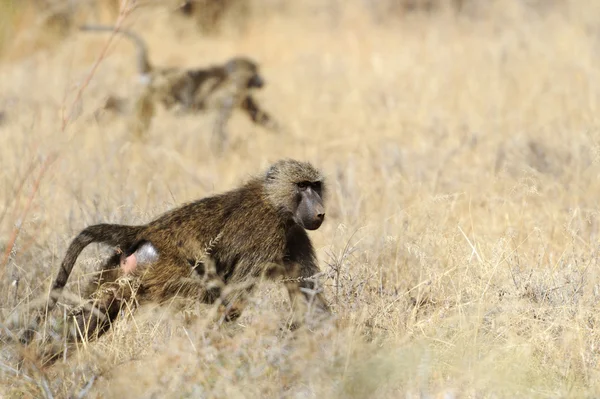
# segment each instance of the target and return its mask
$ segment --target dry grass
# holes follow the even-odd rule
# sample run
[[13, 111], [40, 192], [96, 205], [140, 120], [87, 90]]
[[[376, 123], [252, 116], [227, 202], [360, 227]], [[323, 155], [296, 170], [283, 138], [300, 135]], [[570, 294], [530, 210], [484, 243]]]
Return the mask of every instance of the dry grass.
[[[255, 16], [246, 33], [206, 38], [181, 21], [174, 30], [166, 13], [157, 8], [131, 16], [128, 22], [149, 41], [152, 60], [163, 65], [206, 65], [239, 53], [252, 55], [260, 61], [268, 83], [259, 100], [286, 126], [287, 134], [276, 136], [255, 127], [238, 114], [231, 125], [233, 148], [221, 158], [207, 151], [212, 117], [179, 117], [162, 111], [145, 142], [133, 142], [124, 120], [94, 122], [92, 113], [108, 93], [128, 94], [135, 87], [130, 43], [116, 41], [75, 107], [77, 118], [62, 129], [62, 121], [108, 36], [73, 34], [55, 46], [0, 65], [0, 105], [7, 117], [0, 129], [0, 251], [9, 257], [0, 267], [0, 321], [20, 306], [44, 295], [71, 238], [86, 225], [99, 222], [141, 223], [180, 203], [234, 187], [275, 159], [288, 156], [315, 162], [329, 178], [328, 219], [322, 228], [312, 234], [323, 269], [329, 273], [326, 289], [338, 319], [336, 325], [293, 334], [280, 329], [289, 312], [282, 286], [264, 283], [238, 324], [220, 326], [201, 317], [186, 322], [181, 312], [148, 308], [122, 318], [113, 331], [98, 341], [71, 351], [69, 359], [45, 370], [26, 360], [23, 375], [14, 376], [13, 345], [3, 345], [0, 363], [0, 397], [86, 396], [91, 397], [387, 397], [591, 397], [600, 394], [599, 314], [600, 78], [598, 51], [598, 5], [580, 0], [538, 9], [505, 0], [473, 18], [443, 14], [390, 19], [376, 26], [367, 6], [336, 1], [296, 3], [268, 2], [278, 9]], [[86, 250], [77, 273], [82, 277], [105, 252]]]

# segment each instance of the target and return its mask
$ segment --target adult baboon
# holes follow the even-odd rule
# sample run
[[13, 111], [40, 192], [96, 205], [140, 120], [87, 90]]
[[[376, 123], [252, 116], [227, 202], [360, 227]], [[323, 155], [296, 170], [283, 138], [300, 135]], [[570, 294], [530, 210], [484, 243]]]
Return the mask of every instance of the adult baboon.
[[[150, 63], [146, 44], [139, 36], [130, 31], [122, 29], [115, 32], [125, 36], [136, 45], [138, 70], [144, 86], [133, 105], [134, 121], [133, 131], [138, 135], [142, 135], [149, 127], [155, 112], [154, 103], [159, 102], [168, 110], [178, 105], [182, 111], [194, 112], [210, 109], [219, 109], [219, 115], [215, 124], [213, 135], [217, 149], [222, 149], [227, 138], [226, 125], [234, 109], [239, 109], [245, 112], [253, 122], [271, 130], [277, 130], [277, 125], [269, 115], [261, 109], [252, 95], [252, 90], [262, 88], [265, 82], [260, 74], [258, 65], [248, 57], [234, 57], [223, 65], [194, 69], [170, 68], [157, 68]], [[115, 31], [115, 28], [107, 26], [87, 25], [80, 28], [86, 31]], [[125, 107], [121, 99], [115, 110], [121, 110]], [[113, 104], [107, 104], [107, 108]]]
[[[289, 159], [276, 162], [261, 176], [252, 179], [237, 189], [195, 201], [165, 213], [146, 225], [136, 226], [100, 224], [87, 227], [71, 242], [53, 285], [47, 311], [55, 306], [81, 251], [90, 243], [101, 243], [120, 248], [102, 267], [100, 277], [90, 284], [88, 295], [95, 301], [92, 307], [82, 307], [75, 315], [77, 332], [87, 338], [105, 332], [117, 315], [122, 302], [130, 299], [133, 291], [137, 291], [136, 297], [137, 303], [149, 301], [164, 302], [177, 296], [191, 298], [209, 304], [221, 298], [227, 306], [236, 303], [237, 309], [227, 309], [225, 316], [231, 318], [238, 317], [244, 302], [237, 299], [252, 289], [255, 279], [262, 277], [283, 277], [293, 306], [293, 323], [301, 323], [309, 304], [314, 304], [316, 309], [329, 313], [328, 306], [317, 285], [315, 276], [319, 273], [315, 252], [306, 231], [318, 229], [324, 220], [324, 180], [322, 174], [309, 163]], [[135, 275], [135, 288], [117, 284], [124, 275]], [[132, 254], [136, 256], [142, 266], [124, 267]], [[244, 286], [240, 292], [226, 292], [225, 286]]]

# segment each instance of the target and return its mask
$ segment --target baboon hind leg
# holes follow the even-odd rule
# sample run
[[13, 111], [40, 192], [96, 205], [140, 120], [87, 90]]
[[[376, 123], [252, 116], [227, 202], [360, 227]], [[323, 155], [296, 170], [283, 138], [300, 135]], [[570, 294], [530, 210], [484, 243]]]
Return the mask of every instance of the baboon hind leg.
[[122, 303], [121, 301], [113, 297], [112, 299], [102, 303], [93, 302], [84, 304], [83, 306], [71, 313], [72, 322], [72, 326], [69, 332], [71, 340], [78, 341], [95, 339], [107, 332], [119, 313]]
[[96, 292], [91, 295], [91, 300], [78, 308], [71, 312], [70, 316], [73, 323], [69, 332], [72, 340], [91, 340], [99, 337], [108, 331], [124, 306], [128, 303], [134, 305], [132, 299], [135, 294], [136, 288], [132, 279], [124, 279], [119, 281], [106, 283], [100, 285]]
[[121, 256], [119, 254], [115, 253], [101, 265], [91, 278], [81, 295], [85, 298], [90, 298], [98, 291], [101, 286], [107, 283], [114, 283], [119, 277], [121, 275], [120, 270], [120, 260]]
[[[114, 284], [119, 275], [119, 264], [120, 256], [116, 253], [104, 263], [83, 290], [82, 295], [85, 299], [93, 296], [98, 292], [100, 287], [106, 284]], [[58, 301], [61, 293], [51, 292], [49, 300], [43, 308], [37, 309], [34, 319], [20, 336], [20, 342], [25, 345], [31, 343], [38, 329], [46, 319], [48, 314]], [[84, 326], [84, 320], [90, 319], [95, 320], [92, 316], [100, 311], [100, 315], [112, 307], [106, 305], [109, 301], [105, 300], [104, 312], [98, 309], [92, 310], [93, 306], [91, 303], [85, 304], [85, 307], [79, 307], [71, 312], [67, 321], [69, 328], [68, 335], [70, 339], [77, 338], [77, 334], [74, 334], [78, 328]], [[97, 321], [92, 321], [89, 326], [98, 324]], [[85, 331], [92, 329], [87, 327], [80, 330]]]
[[132, 299], [137, 289], [135, 285], [138, 281], [133, 277], [129, 278], [123, 275], [120, 267], [121, 253], [115, 253], [102, 265], [83, 293], [84, 297], [89, 299], [86, 303], [71, 311], [70, 316], [72, 324], [69, 332], [71, 339], [76, 340], [97, 338], [105, 333], [110, 327], [118, 315], [123, 305]]
[[133, 116], [130, 122], [130, 127], [135, 137], [139, 139], [144, 137], [144, 136], [149, 129], [155, 112], [155, 106], [150, 89], [147, 89], [142, 92], [136, 100], [134, 104]]

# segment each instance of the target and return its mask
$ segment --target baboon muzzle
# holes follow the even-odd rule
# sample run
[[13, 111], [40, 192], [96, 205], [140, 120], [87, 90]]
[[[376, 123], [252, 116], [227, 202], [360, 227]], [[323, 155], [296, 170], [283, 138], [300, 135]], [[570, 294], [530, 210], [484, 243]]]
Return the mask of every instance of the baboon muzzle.
[[258, 75], [254, 75], [249, 81], [248, 83], [248, 87], [251, 88], [261, 88], [263, 87], [265, 83], [263, 79]]
[[313, 219], [309, 225], [304, 227], [307, 229], [310, 230], [315, 230], [319, 228], [323, 222], [325, 217], [324, 209], [320, 209], [322, 210], [317, 211]]

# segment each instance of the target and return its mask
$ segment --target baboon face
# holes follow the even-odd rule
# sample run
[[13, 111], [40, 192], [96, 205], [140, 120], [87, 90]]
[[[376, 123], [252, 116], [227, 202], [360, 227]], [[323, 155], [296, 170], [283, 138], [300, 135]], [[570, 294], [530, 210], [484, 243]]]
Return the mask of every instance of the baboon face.
[[292, 160], [283, 160], [274, 164], [268, 171], [266, 177], [266, 188], [269, 197], [277, 207], [291, 214], [291, 219], [297, 224], [308, 230], [317, 230], [323, 222], [325, 215], [324, 201], [325, 189], [323, 176], [309, 163]]
[[243, 76], [247, 77], [247, 88], [261, 88], [265, 85], [265, 81], [260, 74], [258, 66], [255, 62], [245, 57], [237, 57], [232, 59], [225, 64], [225, 69], [229, 76], [236, 76], [240, 77]]
[[261, 88], [265, 85], [263, 78], [257, 73], [255, 73], [248, 82], [248, 88]]
[[308, 230], [315, 230], [319, 228], [323, 221], [325, 216], [325, 210], [322, 198], [322, 185], [320, 181], [311, 182], [309, 181], [304, 181], [296, 183], [297, 191], [297, 199], [298, 203], [294, 217], [296, 223]]

